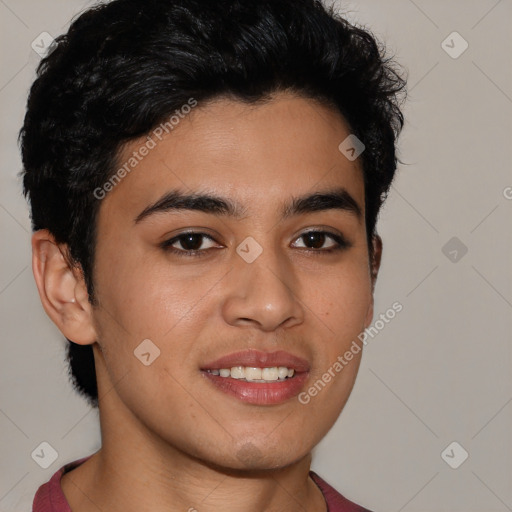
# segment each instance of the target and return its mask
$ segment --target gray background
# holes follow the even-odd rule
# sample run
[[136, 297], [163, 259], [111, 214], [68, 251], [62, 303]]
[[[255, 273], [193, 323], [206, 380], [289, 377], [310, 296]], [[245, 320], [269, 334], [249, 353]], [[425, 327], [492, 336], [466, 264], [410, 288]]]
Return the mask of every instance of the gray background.
[[[509, 151], [512, 144], [512, 70], [511, 1], [369, 0], [338, 3], [348, 18], [371, 29], [409, 72], [409, 98], [405, 108], [406, 123], [399, 146], [401, 160], [398, 176], [381, 217], [379, 229], [386, 246], [376, 292], [376, 317], [398, 300], [404, 308], [375, 338], [369, 340], [354, 392], [338, 422], [315, 451], [313, 469], [351, 499], [377, 511], [424, 511], [497, 512], [512, 510], [512, 440], [511, 332], [512, 188]], [[89, 4], [76, 0], [0, 0], [1, 68], [0, 86], [1, 124], [0, 223], [2, 249], [0, 264], [0, 308], [2, 341], [0, 415], [0, 511], [28, 511], [36, 489], [64, 464], [93, 452], [101, 446], [97, 414], [71, 390], [64, 362], [64, 338], [43, 311], [31, 272], [30, 223], [17, 172], [21, 169], [16, 137], [23, 118], [27, 92], [40, 58], [30, 45], [44, 30], [55, 36], [66, 30], [72, 16]], [[30, 454], [44, 440], [58, 451], [58, 459], [47, 469], [40, 469]], [[470, 454], [468, 460], [453, 470], [440, 455], [454, 440]], [[458, 52], [462, 41], [450, 35], [456, 30], [470, 46], [456, 59], [445, 51]], [[448, 450], [452, 464], [458, 460], [462, 449]]]

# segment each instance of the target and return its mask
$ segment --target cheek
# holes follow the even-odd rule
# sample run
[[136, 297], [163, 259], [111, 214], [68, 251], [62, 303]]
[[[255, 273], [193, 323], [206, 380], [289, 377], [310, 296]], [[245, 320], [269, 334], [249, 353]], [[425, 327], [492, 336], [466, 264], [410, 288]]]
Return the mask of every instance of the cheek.
[[338, 341], [337, 345], [342, 345], [350, 338], [364, 330], [368, 312], [372, 304], [371, 282], [367, 266], [363, 263], [336, 269], [335, 271], [322, 273], [306, 277], [303, 286], [303, 290], [311, 290], [302, 297], [307, 307], [311, 309], [320, 327], [333, 338]]
[[197, 316], [197, 311], [203, 307], [203, 299], [222, 277], [219, 270], [203, 272], [198, 279], [197, 269], [193, 272], [189, 269], [168, 263], [163, 259], [153, 259], [127, 258], [113, 266], [103, 266], [102, 273], [98, 272], [98, 282], [102, 284], [98, 291], [102, 304], [109, 314], [105, 321], [116, 324], [114, 328], [121, 329], [137, 338], [163, 338], [179, 324], [191, 317]]
[[317, 386], [318, 397], [311, 402], [312, 409], [325, 407], [334, 419], [339, 413], [350, 393], [356, 377], [362, 354], [358, 337], [364, 330], [368, 314], [373, 303], [370, 275], [364, 262], [340, 268], [330, 274], [325, 275], [320, 279], [318, 274], [315, 280], [314, 293], [309, 294], [309, 301], [307, 305], [314, 313], [311, 317], [318, 329], [317, 344], [315, 355], [316, 364], [311, 376], [311, 383], [324, 379], [325, 387]]
[[[186, 382], [195, 375], [198, 350], [195, 343], [208, 328], [214, 317], [216, 302], [212, 291], [223, 275], [216, 272], [204, 273], [199, 280], [191, 277], [177, 268], [155, 264], [129, 264], [125, 262], [109, 269], [103, 274], [102, 287], [98, 291], [101, 306], [96, 313], [96, 321], [106, 367], [112, 382], [123, 379], [119, 390], [124, 402], [137, 409], [144, 408], [145, 396], [151, 396], [156, 402], [169, 403], [169, 392], [176, 401], [180, 393], [179, 382]], [[190, 398], [186, 394], [179, 399], [185, 404]], [[144, 358], [154, 362], [147, 366], [144, 365]], [[149, 352], [150, 356], [141, 356]]]

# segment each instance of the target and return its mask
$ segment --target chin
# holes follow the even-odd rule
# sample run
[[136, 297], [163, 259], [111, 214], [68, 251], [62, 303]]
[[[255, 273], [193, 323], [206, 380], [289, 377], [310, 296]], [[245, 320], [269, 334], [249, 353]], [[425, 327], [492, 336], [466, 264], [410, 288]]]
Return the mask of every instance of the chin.
[[238, 472], [248, 472], [255, 473], [281, 469], [291, 465], [304, 458], [310, 451], [304, 452], [304, 446], [300, 450], [290, 446], [285, 447], [282, 443], [280, 451], [276, 451], [275, 447], [269, 446], [268, 441], [263, 447], [259, 447], [256, 442], [246, 441], [240, 443], [235, 446], [234, 442], [228, 449], [230, 451], [223, 456], [217, 451], [209, 457], [204, 457], [203, 460], [207, 465], [217, 470], [225, 473]]

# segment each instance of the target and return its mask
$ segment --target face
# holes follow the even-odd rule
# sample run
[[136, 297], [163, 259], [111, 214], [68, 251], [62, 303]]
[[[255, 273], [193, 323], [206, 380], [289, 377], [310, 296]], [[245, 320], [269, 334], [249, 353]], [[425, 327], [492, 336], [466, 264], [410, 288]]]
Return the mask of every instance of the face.
[[[358, 161], [349, 161], [337, 148], [350, 133], [340, 115], [312, 100], [281, 92], [266, 104], [253, 106], [223, 98], [195, 108], [156, 144], [104, 198], [99, 210], [94, 282], [99, 305], [93, 311], [93, 321], [104, 364], [100, 381], [105, 382], [134, 420], [168, 444], [209, 463], [232, 468], [263, 468], [285, 466], [307, 455], [334, 424], [352, 390], [362, 352], [358, 352], [339, 372], [332, 369], [372, 318], [372, 286], [364, 214], [364, 183]], [[126, 146], [119, 158], [120, 167], [147, 141], [145, 137]], [[316, 394], [307, 392], [320, 379]], [[331, 378], [324, 377], [331, 368]]]

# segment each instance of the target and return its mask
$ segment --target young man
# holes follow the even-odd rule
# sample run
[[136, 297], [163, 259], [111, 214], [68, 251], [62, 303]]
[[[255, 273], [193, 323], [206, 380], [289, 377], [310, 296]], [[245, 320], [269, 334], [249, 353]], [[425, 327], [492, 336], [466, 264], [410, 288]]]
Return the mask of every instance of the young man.
[[33, 271], [45, 311], [69, 341], [69, 358], [74, 387], [100, 411], [102, 446], [98, 452], [60, 468], [34, 497], [34, 511], [240, 511], [362, 511], [310, 470], [312, 450], [335, 423], [353, 387], [361, 357], [361, 333], [372, 321], [374, 287], [383, 247], [375, 229], [378, 212], [393, 179], [397, 161], [395, 143], [404, 122], [399, 103], [405, 84], [369, 33], [355, 27], [314, 0], [116, 0], [83, 13], [42, 62], [29, 96], [26, 118], [21, 132], [25, 193], [31, 200], [33, 230]]

